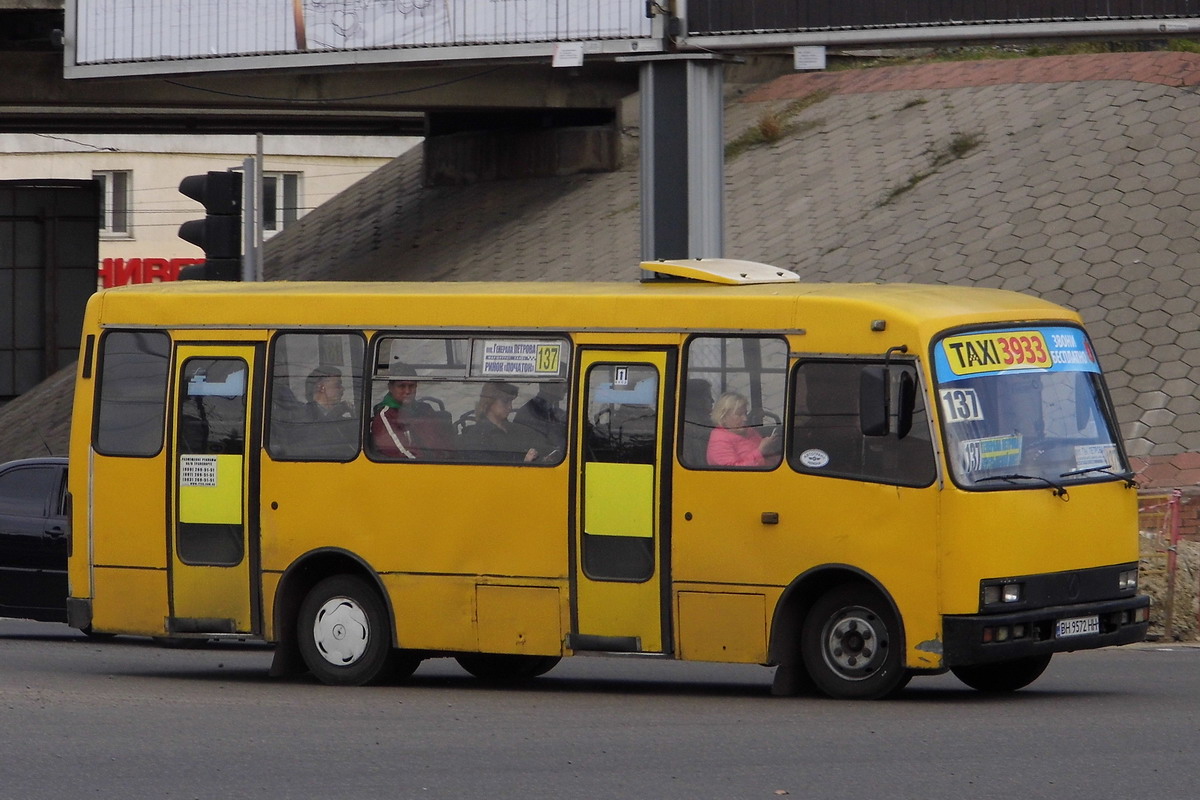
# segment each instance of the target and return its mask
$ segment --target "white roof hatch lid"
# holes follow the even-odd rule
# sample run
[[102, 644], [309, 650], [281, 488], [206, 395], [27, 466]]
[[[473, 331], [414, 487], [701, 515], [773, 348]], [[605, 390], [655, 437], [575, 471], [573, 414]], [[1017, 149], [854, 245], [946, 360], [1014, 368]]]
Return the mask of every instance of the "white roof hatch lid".
[[791, 271], [758, 262], [721, 258], [644, 261], [640, 266], [645, 271], [675, 278], [729, 285], [739, 285], [773, 283], [794, 283], [800, 280], [799, 275]]

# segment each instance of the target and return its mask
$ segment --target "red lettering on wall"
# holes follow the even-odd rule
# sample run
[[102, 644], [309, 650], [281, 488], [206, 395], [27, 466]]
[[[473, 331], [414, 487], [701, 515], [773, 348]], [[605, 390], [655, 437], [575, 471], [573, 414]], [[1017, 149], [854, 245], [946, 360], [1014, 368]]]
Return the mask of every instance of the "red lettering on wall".
[[178, 280], [179, 269], [185, 266], [204, 263], [204, 259], [188, 258], [134, 258], [130, 259], [112, 258], [104, 258], [98, 272], [103, 288], [125, 285]]

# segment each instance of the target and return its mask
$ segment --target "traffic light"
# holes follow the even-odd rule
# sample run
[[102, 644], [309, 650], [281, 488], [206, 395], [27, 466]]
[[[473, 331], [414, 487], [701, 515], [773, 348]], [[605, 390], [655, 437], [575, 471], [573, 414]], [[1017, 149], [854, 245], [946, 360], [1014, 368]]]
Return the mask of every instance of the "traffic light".
[[242, 173], [229, 171], [212, 171], [205, 174], [187, 176], [180, 182], [179, 191], [186, 196], [201, 203], [207, 213], [204, 219], [187, 221], [180, 226], [178, 233], [179, 237], [201, 248], [204, 252], [205, 264], [181, 269], [180, 279], [241, 280], [242, 236]]

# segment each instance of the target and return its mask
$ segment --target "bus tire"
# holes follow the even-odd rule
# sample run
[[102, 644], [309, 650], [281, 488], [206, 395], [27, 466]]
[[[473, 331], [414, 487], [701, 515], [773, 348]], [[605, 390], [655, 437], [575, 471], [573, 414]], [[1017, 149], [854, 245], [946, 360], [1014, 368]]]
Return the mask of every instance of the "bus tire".
[[1012, 692], [1028, 686], [1042, 674], [1051, 661], [1051, 653], [1006, 661], [976, 665], [952, 667], [951, 672], [966, 685], [981, 692], [996, 693]]
[[818, 599], [808, 613], [801, 632], [801, 652], [805, 667], [817, 688], [826, 695], [839, 699], [877, 699], [891, 695], [904, 687], [912, 675], [903, 666], [899, 623], [890, 606], [878, 591], [864, 584], [853, 583], [836, 586]]
[[501, 684], [512, 684], [525, 682], [545, 674], [555, 667], [561, 659], [559, 656], [532, 656], [516, 654], [496, 654], [479, 653], [475, 654], [461, 654], [455, 657], [461, 667], [473, 676], [486, 682]]
[[395, 660], [388, 628], [388, 616], [380, 595], [363, 579], [350, 575], [335, 575], [321, 581], [309, 591], [299, 610], [297, 633], [301, 654], [310, 671], [323, 683], [331, 685], [363, 685], [393, 678], [392, 666]]

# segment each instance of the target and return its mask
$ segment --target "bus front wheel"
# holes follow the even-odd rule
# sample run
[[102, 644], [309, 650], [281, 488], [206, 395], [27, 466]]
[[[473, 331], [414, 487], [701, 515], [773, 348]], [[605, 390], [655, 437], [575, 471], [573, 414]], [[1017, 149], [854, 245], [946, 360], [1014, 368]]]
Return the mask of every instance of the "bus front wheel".
[[802, 656], [810, 677], [820, 691], [837, 699], [878, 699], [897, 692], [907, 684], [910, 674], [903, 667], [899, 622], [884, 598], [878, 591], [862, 584], [844, 584], [833, 589], [818, 599], [808, 614], [801, 632]]
[[998, 693], [1012, 692], [1028, 686], [1044, 672], [1051, 660], [1051, 654], [1046, 654], [1007, 661], [977, 665], [952, 667], [951, 672], [965, 684], [981, 692]]
[[333, 685], [364, 685], [388, 678], [393, 655], [385, 607], [377, 592], [362, 579], [352, 575], [335, 575], [319, 582], [306, 596], [300, 608], [297, 628], [300, 651], [307, 666], [321, 682]]

